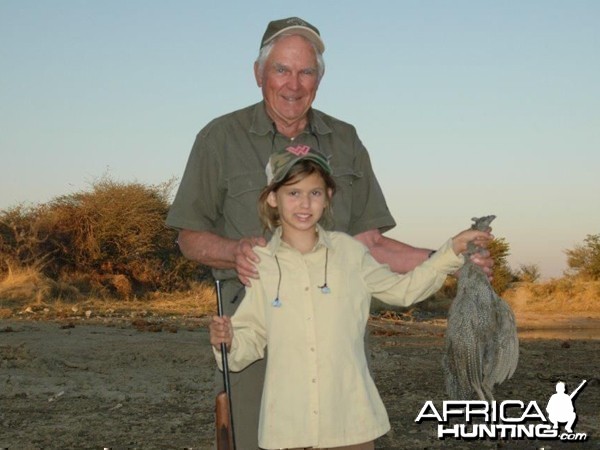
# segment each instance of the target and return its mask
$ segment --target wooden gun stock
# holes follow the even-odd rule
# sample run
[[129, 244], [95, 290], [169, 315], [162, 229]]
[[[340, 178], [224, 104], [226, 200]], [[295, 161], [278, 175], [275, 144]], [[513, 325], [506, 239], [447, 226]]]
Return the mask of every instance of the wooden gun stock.
[[234, 450], [234, 442], [232, 426], [231, 427], [229, 400], [228, 394], [224, 391], [221, 391], [216, 398], [216, 436], [217, 450]]

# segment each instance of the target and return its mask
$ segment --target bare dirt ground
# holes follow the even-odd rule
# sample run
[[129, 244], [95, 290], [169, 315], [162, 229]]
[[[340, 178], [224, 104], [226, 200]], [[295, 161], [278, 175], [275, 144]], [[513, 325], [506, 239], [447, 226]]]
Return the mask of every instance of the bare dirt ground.
[[[210, 449], [213, 435], [214, 375], [215, 364], [209, 345], [205, 318], [169, 319], [152, 316], [136, 319], [88, 319], [80, 318], [38, 321], [15, 319], [0, 320], [0, 448], [23, 449], [141, 448], [145, 449], [174, 448]], [[496, 389], [496, 400], [534, 400], [544, 409], [557, 381], [565, 380], [569, 392], [585, 379], [588, 383], [576, 398], [577, 421], [575, 432], [588, 434], [587, 442], [565, 443], [555, 440], [523, 440], [469, 441], [437, 438], [437, 425], [431, 422], [415, 423], [415, 419], [427, 399], [440, 404], [445, 397], [441, 366], [444, 326], [443, 320], [405, 321], [396, 316], [373, 319], [370, 323], [373, 374], [390, 416], [392, 431], [377, 441], [377, 449], [432, 449], [445, 447], [474, 449], [501, 448], [553, 449], [572, 448], [600, 448], [600, 319], [537, 316], [519, 317], [521, 338], [519, 366], [513, 378]]]

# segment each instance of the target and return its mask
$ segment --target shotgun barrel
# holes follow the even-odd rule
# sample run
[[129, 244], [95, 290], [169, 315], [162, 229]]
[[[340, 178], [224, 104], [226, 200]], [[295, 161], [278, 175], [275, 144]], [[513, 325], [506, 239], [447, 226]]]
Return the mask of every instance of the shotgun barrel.
[[[231, 404], [231, 399], [227, 353], [227, 348], [225, 343], [221, 343], [221, 352], [223, 375], [223, 380], [224, 390], [217, 394], [216, 401], [216, 438], [217, 450], [236, 450]], [[221, 285], [220, 280], [216, 280], [217, 305], [219, 318], [223, 316], [223, 306], [221, 294]]]

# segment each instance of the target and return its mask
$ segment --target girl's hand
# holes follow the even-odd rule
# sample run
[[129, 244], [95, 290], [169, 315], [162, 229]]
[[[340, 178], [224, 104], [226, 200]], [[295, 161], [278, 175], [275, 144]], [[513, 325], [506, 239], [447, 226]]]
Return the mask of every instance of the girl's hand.
[[494, 237], [490, 231], [480, 231], [469, 229], [467, 229], [452, 238], [453, 249], [456, 255], [459, 255], [463, 253], [467, 250], [467, 244], [472, 241], [473, 241], [475, 245], [479, 247], [486, 248], [493, 239]]
[[228, 351], [230, 350], [234, 334], [231, 319], [227, 316], [219, 317], [214, 315], [209, 326], [210, 336], [210, 342], [217, 351], [221, 351], [221, 344], [225, 343]]

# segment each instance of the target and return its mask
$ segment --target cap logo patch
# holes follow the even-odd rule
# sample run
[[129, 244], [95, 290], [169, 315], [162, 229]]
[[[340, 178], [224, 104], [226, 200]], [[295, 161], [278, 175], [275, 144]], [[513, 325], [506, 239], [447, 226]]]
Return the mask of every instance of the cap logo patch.
[[296, 146], [291, 146], [286, 148], [287, 151], [297, 156], [304, 156], [308, 154], [310, 150], [310, 147], [306, 145], [300, 145]]

